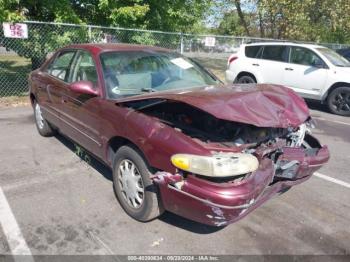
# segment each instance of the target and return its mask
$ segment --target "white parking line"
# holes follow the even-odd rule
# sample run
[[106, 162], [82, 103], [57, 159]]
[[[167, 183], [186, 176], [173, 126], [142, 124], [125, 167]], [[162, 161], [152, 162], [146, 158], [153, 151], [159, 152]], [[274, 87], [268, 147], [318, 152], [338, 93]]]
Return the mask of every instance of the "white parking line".
[[345, 182], [341, 180], [327, 176], [317, 172], [315, 172], [314, 175], [315, 176], [317, 177], [333, 183], [349, 188], [350, 188], [350, 183]]
[[345, 125], [349, 125], [350, 127], [350, 123], [340, 121], [336, 120], [331, 120], [320, 117], [313, 117], [314, 119], [324, 121], [336, 123]]
[[[5, 195], [1, 187], [0, 188], [0, 223], [2, 227], [3, 232], [5, 235], [12, 255], [14, 255], [13, 259], [19, 261], [23, 261], [34, 262], [31, 252], [23, 236], [15, 218], [10, 207]], [[22, 257], [15, 257], [18, 255], [26, 255], [25, 259]]]

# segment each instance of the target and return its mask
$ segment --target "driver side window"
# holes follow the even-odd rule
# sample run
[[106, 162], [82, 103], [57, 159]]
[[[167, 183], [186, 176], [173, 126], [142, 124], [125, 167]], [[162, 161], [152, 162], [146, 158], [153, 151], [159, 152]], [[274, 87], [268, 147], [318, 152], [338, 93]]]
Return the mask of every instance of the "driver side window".
[[98, 78], [96, 68], [94, 61], [92, 57], [89, 52], [83, 51], [79, 51], [79, 52], [76, 59], [75, 60], [74, 66], [72, 70], [72, 82], [85, 81], [89, 81], [93, 83], [95, 87], [99, 79]]
[[324, 64], [323, 60], [313, 52], [312, 51], [305, 48], [299, 47], [291, 47], [290, 63], [298, 64], [307, 66], [311, 66], [320, 65]]

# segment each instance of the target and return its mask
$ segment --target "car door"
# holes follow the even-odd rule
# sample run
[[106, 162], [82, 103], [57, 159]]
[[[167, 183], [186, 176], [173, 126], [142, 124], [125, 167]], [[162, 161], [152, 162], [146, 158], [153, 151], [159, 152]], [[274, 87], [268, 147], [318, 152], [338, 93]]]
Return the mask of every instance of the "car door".
[[290, 46], [290, 54], [289, 63], [284, 69], [284, 85], [288, 86], [304, 97], [309, 98], [313, 98], [317, 99], [320, 95], [322, 89], [326, 83], [327, 79], [328, 71], [328, 67], [324, 61], [314, 52], [307, 48], [296, 46]]
[[46, 94], [42, 97], [46, 98], [41, 100], [44, 117], [51, 123], [60, 128], [61, 128], [62, 106], [62, 91], [68, 88], [69, 82], [70, 68], [74, 58], [76, 51], [72, 50], [64, 50], [59, 52], [49, 65], [40, 73], [40, 83], [41, 87], [40, 90]]
[[[101, 157], [102, 149], [102, 143], [99, 130], [100, 128], [100, 120], [99, 111], [101, 99], [99, 96], [79, 93], [69, 88], [62, 90], [62, 101], [63, 105], [62, 116], [66, 126], [66, 132], [69, 137], [97, 156]], [[96, 89], [100, 89], [100, 84], [94, 60], [91, 54], [87, 51], [83, 50], [79, 50], [76, 55], [72, 64], [69, 82], [73, 83], [83, 81], [90, 81]]]
[[[237, 54], [230, 56], [229, 61], [229, 74], [232, 74], [232, 81], [235, 81], [234, 80], [240, 72], [248, 72], [256, 76], [256, 78], [258, 81], [261, 79], [259, 71], [260, 69], [260, 60], [263, 48], [263, 46], [261, 45], [249, 45], [242, 47]], [[240, 56], [245, 57], [244, 59], [240, 59]]]
[[258, 69], [257, 69], [260, 74], [260, 82], [264, 83], [277, 84], [283, 84], [283, 79], [284, 69], [288, 60], [288, 47], [284, 45], [264, 45], [262, 52], [261, 59], [257, 60], [258, 62]]

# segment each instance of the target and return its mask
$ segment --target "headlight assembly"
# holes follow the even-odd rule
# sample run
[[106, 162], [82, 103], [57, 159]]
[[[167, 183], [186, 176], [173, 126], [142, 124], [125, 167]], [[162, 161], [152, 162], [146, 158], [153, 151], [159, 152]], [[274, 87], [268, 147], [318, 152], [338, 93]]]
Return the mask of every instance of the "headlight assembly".
[[214, 177], [224, 177], [240, 175], [248, 173], [253, 172], [258, 168], [259, 164], [258, 159], [251, 154], [239, 153], [222, 153], [217, 155], [209, 156], [201, 156], [189, 154], [176, 154], [171, 157], [171, 161], [173, 165], [182, 170], [194, 173], [200, 175]]

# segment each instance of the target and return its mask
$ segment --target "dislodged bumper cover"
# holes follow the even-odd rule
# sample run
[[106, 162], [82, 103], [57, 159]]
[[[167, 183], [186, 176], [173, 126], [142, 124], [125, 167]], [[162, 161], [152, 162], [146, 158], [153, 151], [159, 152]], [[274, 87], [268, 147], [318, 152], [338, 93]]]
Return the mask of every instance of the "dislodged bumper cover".
[[274, 127], [285, 128], [291, 126], [296, 127], [305, 122], [309, 116], [309, 111], [305, 101], [292, 90], [282, 86], [266, 84], [258, 84], [255, 85], [212, 86], [187, 90], [172, 90], [168, 91], [151, 93], [118, 100], [118, 103], [146, 100], [161, 99], [186, 103], [207, 112], [212, 115], [220, 119], [244, 123], [262, 127]]
[[165, 209], [176, 214], [201, 223], [217, 226], [223, 226], [239, 220], [279, 192], [284, 189], [300, 183], [310, 178], [312, 173], [322, 166], [329, 158], [329, 153], [327, 147], [321, 147], [314, 156], [307, 156], [306, 152], [302, 148], [298, 148], [292, 152], [286, 152], [285, 159], [299, 159], [301, 163], [300, 167], [295, 171], [296, 173], [293, 179], [285, 180], [274, 180], [275, 168], [273, 161], [268, 158], [261, 159], [258, 170], [242, 181], [230, 183], [215, 183], [190, 175], [182, 181], [182, 175], [174, 175], [164, 172], [158, 172], [154, 178], [154, 182], [159, 185], [162, 201]]

